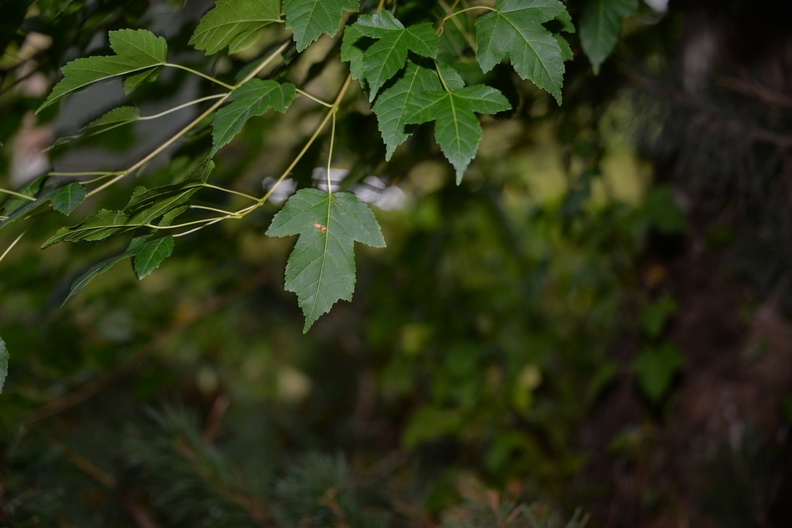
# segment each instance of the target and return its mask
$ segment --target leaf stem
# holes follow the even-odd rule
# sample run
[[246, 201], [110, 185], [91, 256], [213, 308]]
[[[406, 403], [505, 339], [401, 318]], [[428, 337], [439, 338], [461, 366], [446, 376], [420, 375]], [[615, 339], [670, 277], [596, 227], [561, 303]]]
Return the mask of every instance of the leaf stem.
[[282, 181], [288, 176], [297, 164], [316, 140], [328, 122], [335, 113], [351, 81], [351, 75], [348, 75], [333, 104], [331, 109], [319, 125], [312, 136], [304, 146], [300, 152], [265, 194], [262, 198], [259, 199], [259, 203], [262, 204], [267, 200]]
[[326, 173], [327, 189], [328, 195], [332, 195], [331, 164], [334, 147], [336, 124], [336, 115], [337, 107], [333, 107], [333, 110], [331, 112], [331, 126], [330, 139], [327, 163]]
[[23, 232], [19, 235], [17, 237], [3, 253], [0, 257], [0, 262], [4, 259], [13, 248], [20, 240], [24, 235], [27, 231]]
[[63, 177], [70, 177], [93, 176], [105, 176], [117, 174], [119, 173], [116, 171], [93, 171], [91, 172], [50, 172], [46, 175], [50, 176]]
[[332, 109], [332, 105], [316, 97], [315, 97], [308, 93], [298, 88], [296, 88], [296, 92], [301, 95], [307, 98], [312, 100], [317, 103]]
[[276, 57], [282, 53], [291, 43], [291, 38], [281, 45], [274, 51], [260, 64], [255, 68], [247, 75], [236, 85], [231, 89], [236, 89], [258, 75], [259, 72], [271, 62]]
[[124, 171], [118, 172], [116, 177], [87, 193], [87, 197], [95, 194], [114, 184], [139, 168], [162, 152], [172, 144], [183, 136], [223, 104], [233, 91], [254, 77], [267, 65], [284, 50], [290, 45], [290, 41], [286, 41], [275, 50], [260, 64], [255, 68], [241, 81], [236, 86], [229, 86], [231, 91], [221, 95], [215, 103], [162, 144], [155, 149], [153, 151]]
[[189, 205], [190, 209], [195, 209], [206, 210], [223, 214], [227, 216], [227, 218], [241, 218], [241, 216], [237, 213], [227, 211], [216, 208], [206, 206], [196, 205]]
[[21, 193], [6, 189], [2, 188], [0, 188], [0, 193], [3, 193], [35, 202], [37, 199], [34, 197], [29, 196]]
[[193, 69], [179, 64], [169, 63], [164, 63], [163, 66], [177, 68], [191, 73], [206, 79], [224, 87], [228, 89], [233, 91], [234, 87], [215, 78]]
[[[208, 96], [187, 102], [154, 115], [146, 116], [139, 117], [136, 121], [142, 121], [156, 119], [177, 111], [199, 103], [204, 102], [210, 100], [222, 98], [228, 96], [225, 94], [218, 94], [214, 95]], [[128, 122], [134, 122], [133, 120]]]
[[[459, 10], [449, 14], [444, 17], [441, 22], [440, 29], [442, 28], [446, 21], [460, 14], [471, 11], [479, 9], [483, 9], [489, 11], [497, 12], [498, 10], [492, 7], [491, 6], [474, 6]], [[449, 11], [452, 11], [455, 7], [459, 0], [457, 0], [452, 6]]]
[[201, 184], [202, 188], [203, 187], [212, 189], [236, 195], [247, 198], [258, 203], [259, 199], [258, 198], [239, 191], [237, 191], [206, 183]]

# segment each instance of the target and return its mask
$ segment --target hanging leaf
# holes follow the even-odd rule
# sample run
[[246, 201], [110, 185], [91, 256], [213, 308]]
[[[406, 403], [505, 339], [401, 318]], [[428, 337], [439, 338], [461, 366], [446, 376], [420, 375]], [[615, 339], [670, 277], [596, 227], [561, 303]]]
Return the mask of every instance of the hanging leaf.
[[116, 56], [99, 56], [77, 59], [66, 64], [62, 69], [64, 77], [54, 88], [46, 100], [38, 109], [37, 113], [54, 103], [62, 97], [82, 88], [92, 83], [164, 65], [166, 61], [167, 43], [165, 39], [157, 36], [146, 30], [123, 29], [109, 32], [110, 47], [115, 51]]
[[139, 279], [142, 279], [153, 271], [157, 269], [164, 260], [172, 254], [175, 245], [173, 236], [168, 235], [164, 237], [148, 241], [137, 251], [134, 257], [133, 262], [134, 269]]
[[263, 115], [270, 108], [284, 114], [295, 98], [297, 88], [291, 83], [281, 83], [271, 80], [252, 79], [231, 93], [228, 99], [229, 103], [217, 112], [212, 123], [212, 134], [213, 144], [210, 156], [214, 155], [220, 148], [232, 140], [242, 129], [250, 117]]
[[8, 369], [8, 365], [9, 355], [4, 342], [0, 336], [0, 393], [1, 395], [4, 385], [5, 381], [7, 377]]
[[638, 0], [587, 0], [582, 9], [580, 20], [580, 37], [582, 48], [592, 65], [594, 72], [598, 74], [601, 65], [614, 49], [618, 40], [622, 22], [626, 18], [634, 15], [638, 8]]
[[70, 298], [82, 290], [91, 281], [98, 276], [107, 271], [120, 262], [124, 260], [135, 256], [144, 248], [151, 235], [145, 235], [133, 238], [125, 251], [96, 263], [92, 266], [83, 274], [72, 282], [69, 293], [63, 303], [67, 302]]
[[395, 149], [408, 138], [409, 134], [405, 130], [405, 126], [408, 122], [408, 118], [420, 111], [419, 94], [427, 92], [439, 91], [443, 88], [434, 69], [429, 68], [408, 60], [404, 71], [393, 84], [384, 89], [377, 99], [371, 110], [377, 115], [379, 129], [386, 147], [386, 160], [390, 160]]
[[377, 247], [384, 247], [385, 243], [378, 224], [371, 210], [354, 194], [343, 192], [330, 194], [316, 189], [302, 189], [292, 196], [274, 218], [267, 232], [269, 236], [301, 235], [287, 262], [285, 288], [297, 294], [299, 304], [305, 316], [304, 333], [323, 314], [327, 312], [340, 299], [351, 300], [355, 284], [354, 241]]
[[492, 114], [510, 109], [511, 105], [502, 93], [495, 89], [484, 85], [479, 85], [463, 88], [455, 88], [449, 84], [449, 89], [420, 93], [414, 104], [422, 108], [408, 118], [406, 122], [418, 124], [435, 120], [435, 138], [443, 153], [456, 169], [456, 181], [460, 184], [464, 172], [476, 154], [482, 135], [482, 131], [476, 113]]
[[139, 73], [133, 74], [124, 79], [123, 86], [124, 93], [128, 95], [135, 91], [138, 87], [147, 82], [154, 82], [158, 78], [159, 70], [157, 69], [149, 69]]
[[206, 13], [201, 19], [189, 43], [199, 50], [205, 51], [207, 55], [213, 55], [228, 46], [230, 53], [235, 53], [252, 45], [259, 37], [263, 28], [274, 23], [280, 22], [280, 0], [217, 0], [215, 7]]
[[286, 25], [294, 34], [297, 50], [301, 52], [323, 33], [333, 36], [340, 27], [344, 10], [356, 13], [359, 7], [359, 0], [284, 0], [283, 5], [286, 18]]
[[363, 58], [364, 50], [357, 45], [364, 36], [362, 32], [355, 25], [345, 26], [340, 51], [340, 57], [342, 61], [349, 62], [350, 66], [350, 74], [352, 78], [358, 80], [365, 89], [364, 68], [364, 63]]
[[55, 148], [72, 141], [81, 138], [90, 137], [113, 129], [136, 121], [140, 119], [140, 115], [137, 108], [129, 106], [121, 106], [111, 110], [91, 122], [82, 128], [78, 134], [57, 139], [54, 144], [47, 148], [45, 151]]
[[362, 15], [352, 27], [356, 28], [358, 33], [353, 33], [346, 44], [347, 49], [363, 36], [378, 40], [360, 55], [354, 54], [346, 54], [353, 61], [363, 60], [362, 68], [358, 63], [351, 68], [356, 72], [361, 72], [369, 87], [369, 99], [373, 100], [384, 83], [405, 66], [409, 50], [423, 57], [434, 58], [437, 53], [439, 37], [430, 23], [423, 23], [405, 28], [389, 11], [384, 11], [374, 15]]
[[70, 214], [85, 198], [87, 193], [85, 187], [79, 183], [75, 182], [59, 188], [53, 192], [50, 198], [53, 209], [66, 215]]
[[566, 31], [574, 31], [566, 7], [558, 0], [498, 0], [493, 11], [476, 20], [477, 59], [485, 74], [507, 57], [520, 77], [531, 81], [554, 96], [559, 105], [562, 100], [561, 90], [564, 72], [564, 59], [569, 56], [568, 45], [564, 47], [558, 42], [561, 41], [541, 24], [557, 19]]

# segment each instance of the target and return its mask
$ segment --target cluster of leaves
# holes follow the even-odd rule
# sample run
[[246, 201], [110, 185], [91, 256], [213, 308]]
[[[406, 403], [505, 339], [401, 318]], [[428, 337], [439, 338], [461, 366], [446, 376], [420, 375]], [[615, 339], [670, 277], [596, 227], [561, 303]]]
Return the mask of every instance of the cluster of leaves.
[[[483, 84], [468, 85], [453, 67], [437, 59], [441, 35], [448, 20], [475, 8], [447, 13], [436, 28], [427, 21], [405, 27], [391, 12], [382, 9], [382, 2], [375, 14], [361, 14], [354, 23], [344, 28], [340, 59], [349, 62], [351, 74], [368, 93], [386, 148], [386, 160], [411, 135], [410, 126], [434, 121], [437, 144], [456, 170], [457, 184], [476, 153], [483, 133], [476, 114], [496, 114], [512, 107], [501, 91]], [[354, 290], [353, 241], [384, 247], [376, 222], [367, 207], [352, 194], [333, 197], [330, 189], [323, 199], [313, 192], [300, 191], [270, 229], [272, 236], [302, 235], [288, 265], [286, 289], [295, 292], [306, 318], [305, 331], [339, 299], [349, 300]], [[526, 3], [515, 0], [500, 0], [475, 19], [475, 58], [484, 74], [506, 59], [520, 77], [551, 93], [560, 105], [565, 61], [573, 58], [571, 48], [560, 33], [549, 30], [547, 24], [558, 23], [562, 32], [575, 32], [570, 15], [560, 0]], [[283, 23], [292, 32], [297, 51], [302, 52], [323, 34], [334, 35], [343, 22], [344, 12], [356, 12], [361, 7], [357, 1], [271, 0], [220, 1], [200, 20], [189, 43], [209, 56], [227, 48], [229, 53], [241, 52], [255, 43], [269, 26]], [[160, 70], [166, 67], [190, 69], [167, 61], [167, 40], [143, 29], [110, 31], [109, 44], [115, 55], [75, 59], [62, 68], [63, 76], [40, 107], [39, 112], [94, 83], [123, 76], [127, 95], [146, 83], [155, 81]], [[125, 252], [91, 269], [89, 279], [125, 257], [135, 257], [135, 270], [142, 279], [173, 251], [173, 237], [159, 237], [156, 232], [170, 225], [196, 188], [187, 183], [181, 188], [151, 189], [152, 196], [176, 193], [179, 199], [156, 199], [156, 215], [140, 211], [134, 216], [101, 210], [79, 224], [61, 230], [43, 246], [58, 242], [95, 241], [136, 228], [149, 228], [155, 231], [135, 237]], [[284, 114], [297, 96], [295, 84], [254, 78], [269, 59], [260, 64], [241, 83], [231, 86], [215, 80], [229, 89], [207, 113], [217, 110], [212, 123], [212, 157], [238, 134], [249, 119], [273, 109]], [[596, 70], [613, 48], [621, 20], [635, 11], [635, 0], [615, 4], [596, 0], [587, 3], [581, 19], [582, 44]], [[56, 211], [69, 215], [88, 196], [108, 186], [107, 182], [90, 192], [80, 183], [42, 187], [43, 176], [8, 200], [3, 206], [0, 227], [22, 217], [49, 200]], [[127, 106], [113, 109], [83, 128], [82, 134], [96, 134], [143, 119], [136, 108]], [[113, 176], [112, 183], [138, 169], [143, 162]], [[84, 277], [74, 282], [72, 295], [88, 282]], [[160, 224], [151, 227], [152, 220], [161, 216]], [[333, 117], [339, 105], [331, 105]]]

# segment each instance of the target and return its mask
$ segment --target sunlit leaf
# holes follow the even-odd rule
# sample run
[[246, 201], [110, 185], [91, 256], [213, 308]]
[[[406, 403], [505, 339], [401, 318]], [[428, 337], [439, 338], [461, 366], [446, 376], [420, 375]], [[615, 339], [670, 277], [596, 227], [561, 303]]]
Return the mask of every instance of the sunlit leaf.
[[283, 0], [283, 7], [286, 18], [286, 26], [292, 30], [298, 51], [302, 51], [323, 33], [333, 36], [339, 30], [344, 10], [354, 12], [359, 9], [359, 0]]
[[507, 57], [520, 77], [531, 81], [554, 96], [560, 105], [562, 98], [561, 91], [564, 72], [564, 59], [570, 55], [568, 46], [559, 45], [560, 39], [542, 25], [552, 20], [559, 20], [567, 31], [573, 30], [566, 7], [558, 0], [498, 0], [493, 11], [476, 20], [477, 59], [483, 71], [487, 72]]
[[626, 18], [632, 16], [638, 10], [638, 0], [587, 0], [583, 6], [580, 19], [580, 37], [582, 48], [592, 65], [594, 72], [598, 73], [601, 65], [612, 52], [616, 45], [621, 28], [622, 21]]
[[209, 55], [216, 53], [227, 46], [232, 54], [242, 50], [253, 44], [261, 34], [261, 30], [272, 23], [281, 22], [280, 15], [280, 0], [217, 0], [215, 7], [206, 13], [201, 19], [190, 41], [196, 49], [203, 50]]
[[111, 56], [99, 56], [77, 59], [66, 64], [62, 69], [64, 77], [54, 88], [44, 103], [39, 107], [38, 112], [57, 101], [62, 97], [96, 82], [160, 66], [166, 63], [167, 43], [165, 39], [157, 36], [146, 30], [123, 29], [109, 32], [110, 46], [117, 55]]
[[71, 213], [85, 198], [87, 193], [85, 187], [79, 183], [75, 182], [59, 188], [53, 192], [50, 198], [53, 209], [67, 215]]
[[269, 236], [301, 235], [287, 262], [285, 288], [297, 294], [299, 304], [305, 316], [304, 332], [339, 299], [351, 300], [355, 285], [354, 241], [358, 241], [374, 247], [384, 247], [385, 243], [378, 224], [371, 210], [354, 194], [343, 192], [330, 194], [316, 189], [302, 189], [290, 198], [279, 213], [275, 216], [267, 232]]
[[214, 155], [220, 148], [232, 140], [234, 136], [240, 132], [245, 124], [251, 117], [261, 115], [271, 108], [281, 113], [285, 113], [296, 96], [296, 86], [291, 83], [281, 83], [271, 80], [252, 79], [231, 93], [228, 99], [229, 104], [217, 111], [212, 124], [212, 134], [213, 144], [210, 156]]

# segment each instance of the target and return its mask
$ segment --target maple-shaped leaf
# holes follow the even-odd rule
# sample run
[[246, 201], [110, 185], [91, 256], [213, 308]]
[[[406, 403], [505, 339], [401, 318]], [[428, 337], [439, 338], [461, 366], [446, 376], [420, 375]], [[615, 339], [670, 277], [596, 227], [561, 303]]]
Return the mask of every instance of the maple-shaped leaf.
[[345, 27], [340, 50], [340, 57], [342, 61], [349, 62], [350, 66], [350, 75], [355, 79], [361, 82], [361, 86], [365, 82], [364, 77], [364, 63], [363, 58], [364, 50], [356, 45], [364, 36], [362, 32], [354, 25], [350, 25]]
[[430, 22], [406, 27], [387, 10], [377, 14], [361, 16], [353, 26], [359, 33], [352, 33], [352, 37], [347, 37], [345, 29], [345, 46], [351, 46], [362, 37], [378, 39], [360, 55], [346, 54], [355, 62], [362, 60], [362, 65], [356, 64], [351, 66], [352, 72], [361, 74], [368, 84], [370, 101], [374, 99], [382, 85], [404, 67], [409, 50], [426, 58], [434, 58], [437, 53], [439, 38]]
[[491, 114], [510, 109], [511, 105], [502, 93], [496, 89], [483, 85], [476, 85], [468, 87], [460, 87], [446, 83], [449, 89], [419, 93], [416, 103], [421, 108], [407, 119], [408, 123], [418, 124], [435, 120], [435, 138], [443, 153], [456, 169], [456, 181], [460, 183], [464, 172], [476, 154], [483, 133], [476, 113]]
[[587, 0], [582, 9], [580, 21], [580, 37], [582, 48], [592, 65], [594, 72], [598, 73], [601, 65], [614, 49], [617, 43], [623, 19], [634, 15], [638, 8], [638, 0]]
[[210, 155], [212, 156], [223, 146], [232, 140], [235, 135], [242, 129], [247, 120], [254, 116], [262, 115], [271, 108], [281, 113], [285, 113], [296, 96], [296, 86], [291, 83], [279, 83], [273, 80], [263, 80], [254, 78], [232, 92], [228, 99], [229, 104], [217, 111], [212, 124], [212, 132], [213, 144]]
[[344, 11], [356, 12], [359, 7], [359, 0], [284, 0], [283, 4], [286, 20], [286, 25], [294, 34], [297, 50], [302, 51], [323, 33], [333, 36], [339, 29]]
[[410, 136], [405, 130], [408, 119], [421, 109], [419, 94], [427, 92], [435, 92], [443, 89], [442, 85], [435, 70], [408, 60], [404, 72], [398, 76], [395, 82], [382, 91], [371, 109], [377, 117], [379, 129], [386, 147], [386, 160], [390, 160], [395, 149]]
[[259, 37], [263, 28], [273, 23], [282, 22], [280, 15], [280, 0], [217, 0], [214, 8], [209, 11], [202, 17], [189, 42], [197, 49], [205, 51], [208, 56], [218, 52], [227, 46], [230, 53], [238, 52], [252, 45]]
[[285, 276], [285, 288], [297, 294], [299, 304], [305, 317], [304, 333], [323, 314], [327, 312], [340, 299], [350, 301], [355, 287], [354, 241], [377, 247], [384, 247], [385, 243], [378, 224], [371, 210], [356, 195], [345, 192], [329, 193], [316, 189], [302, 189], [292, 196], [275, 216], [267, 232], [268, 236], [300, 235], [295, 247], [288, 260]]
[[109, 32], [110, 46], [116, 54], [112, 56], [98, 56], [76, 59], [66, 64], [62, 69], [64, 78], [57, 83], [43, 104], [39, 107], [38, 112], [65, 96], [92, 83], [161, 66], [166, 63], [167, 43], [165, 39], [157, 36], [146, 30], [123, 29]]
[[565, 49], [559, 42], [560, 36], [555, 35], [542, 25], [552, 20], [558, 20], [566, 31], [574, 31], [566, 7], [558, 0], [497, 0], [493, 11], [477, 19], [475, 24], [477, 49], [476, 58], [485, 73], [506, 58], [510, 60], [515, 70], [522, 79], [530, 80], [540, 88], [550, 92], [561, 105], [565, 55], [568, 56], [568, 45]]

